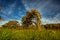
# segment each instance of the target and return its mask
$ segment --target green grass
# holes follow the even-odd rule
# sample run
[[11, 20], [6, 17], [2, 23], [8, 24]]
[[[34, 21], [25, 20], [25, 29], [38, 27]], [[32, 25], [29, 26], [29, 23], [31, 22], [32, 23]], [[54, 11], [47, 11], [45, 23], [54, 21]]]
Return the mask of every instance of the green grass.
[[42, 31], [34, 30], [21, 30], [9, 29], [0, 29], [0, 40], [60, 40], [60, 32], [54, 31], [50, 31], [46, 30]]

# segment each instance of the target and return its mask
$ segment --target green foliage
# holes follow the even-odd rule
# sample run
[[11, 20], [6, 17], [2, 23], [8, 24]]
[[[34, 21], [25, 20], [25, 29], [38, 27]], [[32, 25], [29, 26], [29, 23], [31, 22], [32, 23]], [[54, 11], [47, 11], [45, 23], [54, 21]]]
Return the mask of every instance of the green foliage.
[[5, 28], [7, 29], [0, 29], [0, 40], [60, 40], [60, 32], [54, 31], [46, 31], [48, 30], [43, 31], [33, 30], [19, 30], [9, 29]]

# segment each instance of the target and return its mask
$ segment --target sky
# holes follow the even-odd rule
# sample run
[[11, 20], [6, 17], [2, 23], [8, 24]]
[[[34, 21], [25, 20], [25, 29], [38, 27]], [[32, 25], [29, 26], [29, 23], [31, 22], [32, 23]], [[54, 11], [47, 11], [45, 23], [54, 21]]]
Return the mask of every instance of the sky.
[[3, 20], [0, 20], [0, 25], [4, 24], [9, 21], [12, 20], [16, 20], [20, 22], [21, 22], [22, 17], [26, 15], [26, 12], [27, 10], [38, 9], [38, 10], [42, 16], [41, 21], [42, 24], [46, 24], [55, 23], [60, 23], [60, 0], [0, 0], [0, 16], [1, 16]]

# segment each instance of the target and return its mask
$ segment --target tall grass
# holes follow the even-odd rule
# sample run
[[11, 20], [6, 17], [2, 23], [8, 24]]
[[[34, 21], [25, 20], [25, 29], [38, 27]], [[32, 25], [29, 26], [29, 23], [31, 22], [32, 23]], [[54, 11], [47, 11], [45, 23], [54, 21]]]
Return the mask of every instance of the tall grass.
[[43, 30], [45, 31], [32, 30], [21, 30], [9, 29], [0, 29], [0, 40], [60, 40], [60, 32], [55, 31], [51, 31]]

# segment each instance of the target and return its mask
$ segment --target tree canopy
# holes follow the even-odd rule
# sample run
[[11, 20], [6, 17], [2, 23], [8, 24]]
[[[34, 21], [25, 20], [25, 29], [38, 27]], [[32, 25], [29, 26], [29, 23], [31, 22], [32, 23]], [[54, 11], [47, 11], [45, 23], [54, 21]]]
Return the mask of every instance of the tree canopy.
[[[34, 9], [35, 10], [31, 10], [26, 12], [26, 16], [23, 16], [22, 19], [22, 25], [26, 26], [27, 28], [28, 26], [33, 24], [33, 22], [38, 26], [36, 27], [40, 26], [41, 23], [40, 18], [41, 20], [41, 16], [38, 10]], [[32, 21], [35, 20], [36, 20], [36, 22]]]

